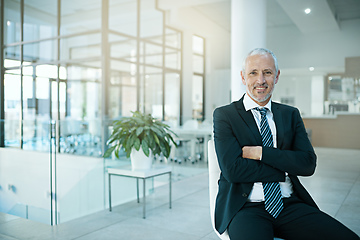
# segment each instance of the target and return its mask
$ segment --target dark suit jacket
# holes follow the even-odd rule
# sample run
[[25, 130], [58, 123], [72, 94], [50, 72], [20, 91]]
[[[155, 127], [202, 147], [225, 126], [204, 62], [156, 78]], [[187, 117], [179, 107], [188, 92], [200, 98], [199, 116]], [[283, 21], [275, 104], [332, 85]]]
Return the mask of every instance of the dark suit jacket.
[[316, 165], [316, 156], [309, 140], [302, 120], [299, 112], [296, 108], [281, 104], [272, 102], [272, 110], [277, 132], [277, 148], [264, 147], [261, 161], [242, 158], [242, 146], [262, 146], [262, 141], [261, 136], [251, 111], [246, 111], [243, 104], [243, 97], [238, 101], [215, 109], [213, 114], [215, 147], [221, 171], [219, 183], [219, 189], [216, 201], [215, 212], [215, 226], [219, 233], [223, 233], [227, 228], [230, 222], [235, 215], [245, 204], [252, 189], [254, 182], [269, 182], [274, 181], [285, 182], [285, 172], [288, 173], [293, 185], [293, 189], [298, 197], [308, 204], [317, 207], [315, 203], [309, 194], [300, 182], [297, 176], [309, 176], [314, 173]]

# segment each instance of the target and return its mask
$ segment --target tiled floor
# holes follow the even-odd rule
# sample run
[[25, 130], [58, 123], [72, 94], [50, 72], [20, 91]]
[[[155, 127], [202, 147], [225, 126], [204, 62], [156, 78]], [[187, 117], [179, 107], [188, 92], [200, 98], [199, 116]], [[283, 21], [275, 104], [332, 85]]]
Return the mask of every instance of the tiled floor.
[[[147, 197], [147, 219], [142, 219], [142, 205], [134, 201], [118, 206], [113, 207], [113, 213], [106, 210], [78, 219], [55, 226], [51, 226], [4, 214], [0, 214], [0, 239], [14, 240], [19, 239], [32, 239], [36, 240], [49, 239], [63, 239], [90, 240], [101, 239], [107, 240], [116, 239], [137, 240], [150, 239], [159, 240], [163, 239], [180, 240], [218, 239], [211, 226], [209, 210], [208, 187], [208, 175], [205, 165], [203, 171], [198, 171], [194, 174], [188, 175], [173, 183], [173, 198], [172, 209], [169, 209], [168, 200], [168, 186], [164, 185], [156, 188], [153, 194]], [[302, 178], [301, 180], [315, 199], [321, 209], [333, 216], [360, 235], [360, 150], [348, 150], [316, 148], [318, 159], [318, 166], [315, 175], [309, 178]], [[190, 165], [180, 169], [184, 171], [193, 171], [194, 165]]]

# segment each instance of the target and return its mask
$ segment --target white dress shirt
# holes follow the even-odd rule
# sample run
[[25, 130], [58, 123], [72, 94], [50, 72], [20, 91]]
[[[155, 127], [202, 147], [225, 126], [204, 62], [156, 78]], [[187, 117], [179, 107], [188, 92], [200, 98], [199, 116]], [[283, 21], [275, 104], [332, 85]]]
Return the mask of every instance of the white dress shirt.
[[[267, 112], [266, 115], [270, 129], [272, 133], [273, 139], [273, 145], [275, 149], [277, 146], [277, 142], [276, 133], [277, 135], [276, 126], [273, 118], [273, 114], [271, 110], [271, 99], [264, 107], [260, 106], [250, 98], [248, 94], [245, 94], [243, 103], [246, 111], [251, 111], [260, 132], [260, 127], [261, 115], [259, 111], [255, 110], [256, 107], [263, 108], [267, 108]], [[249, 196], [248, 200], [251, 202], [256, 202], [265, 201], [264, 196], [263, 187], [261, 182], [255, 182]], [[290, 178], [288, 177], [286, 172], [286, 177], [285, 182], [279, 182], [281, 191], [283, 197], [290, 197], [291, 193], [293, 192], [292, 185]]]

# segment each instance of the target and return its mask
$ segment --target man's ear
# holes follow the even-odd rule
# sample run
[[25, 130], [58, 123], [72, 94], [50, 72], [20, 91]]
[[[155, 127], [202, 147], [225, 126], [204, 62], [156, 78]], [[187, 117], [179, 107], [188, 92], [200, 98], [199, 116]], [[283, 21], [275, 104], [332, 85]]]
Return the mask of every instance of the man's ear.
[[277, 75], [275, 79], [275, 84], [277, 84], [279, 78], [280, 72], [280, 71], [279, 69]]
[[246, 85], [246, 81], [244, 75], [243, 76], [243, 71], [239, 72], [241, 73], [242, 82], [245, 86]]

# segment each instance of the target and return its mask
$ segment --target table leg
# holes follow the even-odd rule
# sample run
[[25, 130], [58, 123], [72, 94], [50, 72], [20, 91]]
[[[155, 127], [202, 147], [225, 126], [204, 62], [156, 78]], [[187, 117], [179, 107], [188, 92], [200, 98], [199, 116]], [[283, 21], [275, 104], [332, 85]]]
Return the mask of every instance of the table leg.
[[172, 188], [171, 184], [172, 186], [172, 181], [171, 177], [172, 175], [170, 171], [169, 174], [169, 206], [170, 210], [172, 207], [171, 203], [172, 205], [172, 191], [171, 186]]
[[111, 174], [108, 174], [109, 186], [108, 185], [109, 189], [109, 211], [112, 211], [111, 204]]
[[137, 182], [137, 203], [139, 203], [139, 180], [140, 179], [136, 178]]
[[146, 196], [145, 191], [146, 193], [145, 188], [146, 188], [145, 181], [146, 180], [144, 177], [143, 182], [143, 216], [144, 220], [146, 218], [145, 214], [146, 208]]

